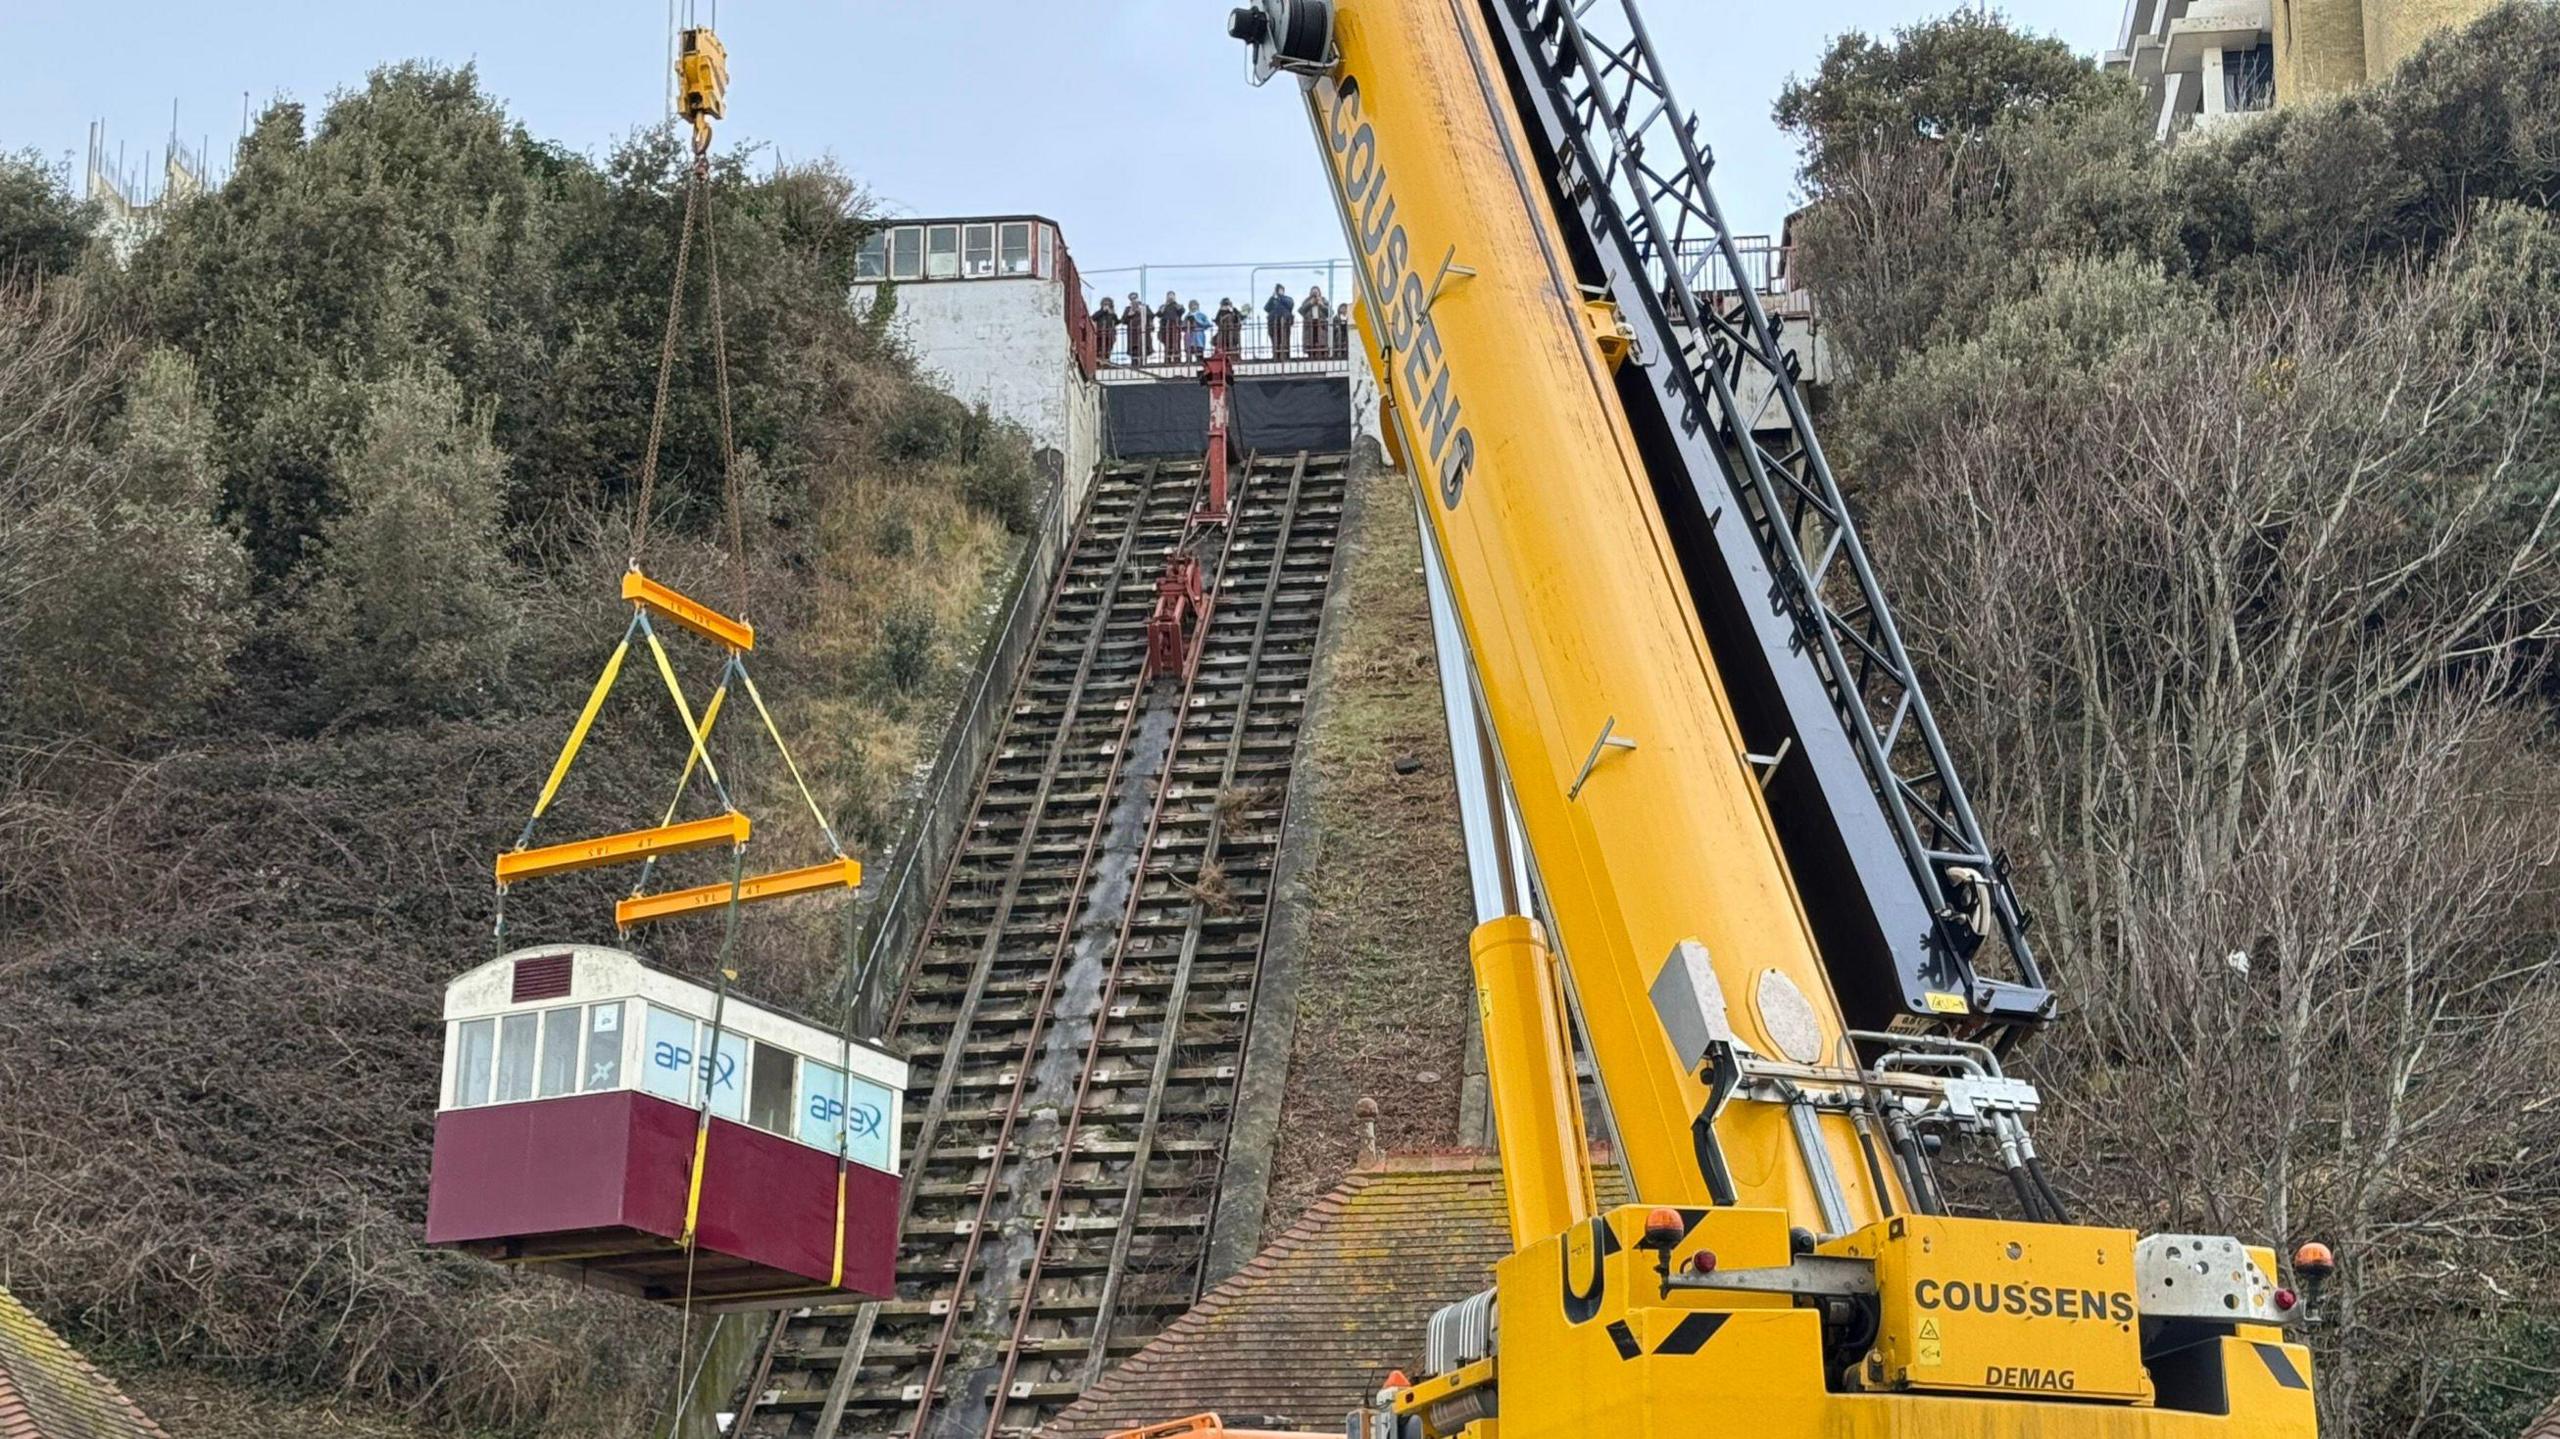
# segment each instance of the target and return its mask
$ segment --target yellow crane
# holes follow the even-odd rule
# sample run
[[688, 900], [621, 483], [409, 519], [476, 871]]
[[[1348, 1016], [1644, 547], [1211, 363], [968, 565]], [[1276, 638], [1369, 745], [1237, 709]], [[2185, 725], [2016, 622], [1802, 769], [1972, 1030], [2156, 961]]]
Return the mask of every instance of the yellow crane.
[[[2284, 1333], [2298, 1306], [2269, 1249], [2217, 1235], [2155, 1235], [2071, 1222], [2029, 1135], [2040, 1098], [2002, 1059], [2055, 1009], [2000, 855], [1988, 845], [1803, 405], [1784, 332], [1764, 310], [1708, 183], [1708, 151], [1671, 93], [1633, 0], [1257, 0], [1229, 17], [1262, 79], [1297, 85], [1356, 261], [1360, 330], [1420, 512], [1479, 921], [1472, 945], [1514, 1244], [1487, 1291], [1438, 1315], [1393, 1427], [1479, 1439], [1689, 1432], [1741, 1422], [1759, 1439], [1904, 1435], [2283, 1439], [2315, 1433], [2310, 1353]], [[2009, 1187], [2010, 1217], [1959, 1217], [1938, 1145], [1975, 1148]], [[1574, 1057], [1578, 1043], [1596, 1075], [1595, 1114], [1638, 1202], [1599, 1211]], [[2307, 1245], [2296, 1272], [2316, 1284], [2328, 1262]]]

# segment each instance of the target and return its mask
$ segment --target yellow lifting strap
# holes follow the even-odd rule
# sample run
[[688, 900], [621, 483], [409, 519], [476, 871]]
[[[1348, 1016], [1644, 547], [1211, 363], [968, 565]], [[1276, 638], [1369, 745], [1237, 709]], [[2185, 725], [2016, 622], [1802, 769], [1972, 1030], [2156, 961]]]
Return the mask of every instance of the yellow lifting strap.
[[707, 1104], [698, 1118], [696, 1140], [692, 1158], [686, 1211], [681, 1240], [682, 1247], [690, 1251], [695, 1245], [707, 1150], [709, 1112]]
[[[672, 823], [681, 804], [696, 764], [693, 756], [689, 753], [673, 794], [662, 819], [662, 824]], [[728, 690], [725, 678], [704, 708], [700, 729], [706, 744], [724, 704]]]
[[842, 1288], [844, 1269], [844, 1245], [843, 1230], [847, 1200], [847, 1161], [840, 1153], [838, 1168], [833, 1245], [833, 1259], [830, 1281], [830, 1288]]
[[591, 730], [628, 654], [630, 640], [628, 632], [609, 657], [549, 774], [532, 811], [532, 818], [538, 820], [548, 808]]
[[805, 804], [833, 852], [841, 856], [842, 848], [797, 766], [749, 672], [740, 664], [737, 669], [777, 751], [781, 754]]
[[685, 726], [691, 748], [688, 767], [697, 762], [715, 786], [722, 784], [718, 771], [708, 755], [703, 730], [696, 722], [669, 658], [653, 627], [644, 625], [643, 630], [658, 670]]

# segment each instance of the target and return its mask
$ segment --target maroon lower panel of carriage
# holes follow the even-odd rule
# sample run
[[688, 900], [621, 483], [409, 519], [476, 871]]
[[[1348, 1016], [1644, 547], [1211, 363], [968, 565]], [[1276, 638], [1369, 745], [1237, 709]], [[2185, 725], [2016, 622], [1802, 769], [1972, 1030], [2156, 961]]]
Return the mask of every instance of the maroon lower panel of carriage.
[[[696, 1124], [695, 1111], [646, 1094], [624, 1090], [442, 1112], [436, 1125], [426, 1239], [504, 1263], [535, 1265], [654, 1302], [681, 1303], [688, 1294], [688, 1256], [680, 1247]], [[695, 1305], [712, 1309], [775, 1308], [831, 1299], [888, 1297], [894, 1281], [898, 1179], [859, 1165], [846, 1165], [842, 1217], [843, 1269], [840, 1283], [831, 1284], [838, 1230], [838, 1162], [832, 1154], [716, 1117], [710, 1121], [689, 1292]]]

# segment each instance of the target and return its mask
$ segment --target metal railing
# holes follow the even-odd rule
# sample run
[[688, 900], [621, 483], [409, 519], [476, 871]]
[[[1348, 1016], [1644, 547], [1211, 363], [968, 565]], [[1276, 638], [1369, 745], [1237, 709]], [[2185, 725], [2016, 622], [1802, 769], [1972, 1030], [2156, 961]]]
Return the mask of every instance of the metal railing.
[[1732, 294], [1745, 287], [1762, 296], [1788, 291], [1788, 263], [1793, 249], [1764, 234], [1733, 236], [1733, 263], [1728, 263], [1721, 247], [1712, 238], [1694, 237], [1680, 241], [1674, 248], [1686, 272], [1697, 275], [1692, 287], [1702, 293]]
[[[1210, 353], [1223, 349], [1250, 373], [1332, 373], [1355, 357], [1358, 340], [1347, 298], [1337, 303], [1325, 299], [1313, 318], [1301, 306], [1277, 321], [1261, 308], [1210, 311], [1204, 304], [1201, 324], [1191, 320], [1190, 300], [1184, 297], [1179, 319], [1163, 314], [1163, 301], [1140, 303], [1144, 319], [1133, 326], [1125, 300], [1116, 299], [1107, 324], [1098, 308], [1091, 315], [1098, 369], [1105, 380], [1189, 377]], [[1789, 279], [1791, 248], [1766, 235], [1737, 236], [1729, 261], [1721, 247], [1706, 237], [1681, 241], [1675, 253], [1697, 293], [1730, 296], [1746, 288], [1789, 318], [1810, 317], [1811, 293], [1796, 290]], [[1654, 279], [1667, 307], [1671, 303], [1669, 274], [1657, 266]]]
[[1060, 475], [1043, 497], [1012, 577], [1003, 619], [983, 636], [967, 693], [951, 713], [927, 779], [911, 800], [893, 854], [895, 877], [883, 893], [865, 886], [856, 918], [858, 959], [839, 979], [834, 1001], [851, 1015], [854, 1031], [868, 1037], [878, 1035], [882, 988], [896, 980], [898, 955], [921, 931], [923, 912], [959, 839], [960, 820], [949, 822], [950, 835], [937, 834], [934, 815], [964, 802], [979, 760], [968, 737], [988, 724], [989, 707], [1008, 704], [1019, 669], [1028, 664], [1040, 614], [1045, 612], [1055, 581], [1070, 559], [1078, 517], [1068, 511], [1072, 476]]
[[1115, 310], [1106, 345], [1101, 314], [1094, 315], [1099, 365], [1110, 375], [1161, 377], [1191, 374], [1212, 352], [1227, 352], [1243, 370], [1253, 373], [1331, 373], [1350, 360], [1358, 343], [1347, 305], [1324, 304], [1314, 316], [1294, 312], [1282, 317], [1239, 310], [1204, 313], [1196, 322], [1187, 307], [1180, 320], [1169, 319], [1159, 309], [1146, 311], [1144, 320], [1134, 326]]

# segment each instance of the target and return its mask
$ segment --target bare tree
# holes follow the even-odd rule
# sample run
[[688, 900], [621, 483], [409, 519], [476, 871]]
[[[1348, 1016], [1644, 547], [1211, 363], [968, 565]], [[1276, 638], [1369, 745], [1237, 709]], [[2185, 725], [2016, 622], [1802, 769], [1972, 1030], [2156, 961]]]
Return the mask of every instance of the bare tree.
[[[2332, 1241], [2347, 1264], [2315, 1330], [2334, 1433], [2416, 1432], [2427, 1425], [2435, 1380], [2472, 1355], [2481, 1313], [2549, 1302], [2548, 1232], [2560, 1175], [2544, 1162], [2560, 1100], [2560, 989], [2550, 924], [2556, 780], [2536, 661], [2554, 632], [2553, 382], [2560, 318], [2498, 258], [2457, 252], [2421, 273], [2305, 280], [2221, 310], [2136, 265], [2069, 266], [1967, 343], [1920, 357], [1852, 406], [1854, 440], [1889, 573], [1909, 600], [2002, 834], [2022, 850], [2072, 1011], [2036, 1059], [2061, 1103], [2050, 1136], [2089, 1212], [2120, 1222]], [[2407, 1344], [2434, 1317], [2442, 1343]]]
[[77, 493], [95, 462], [91, 445], [107, 398], [131, 359], [132, 347], [123, 335], [106, 324], [95, 305], [73, 284], [0, 286], [0, 627], [45, 570], [32, 519], [50, 503]]

